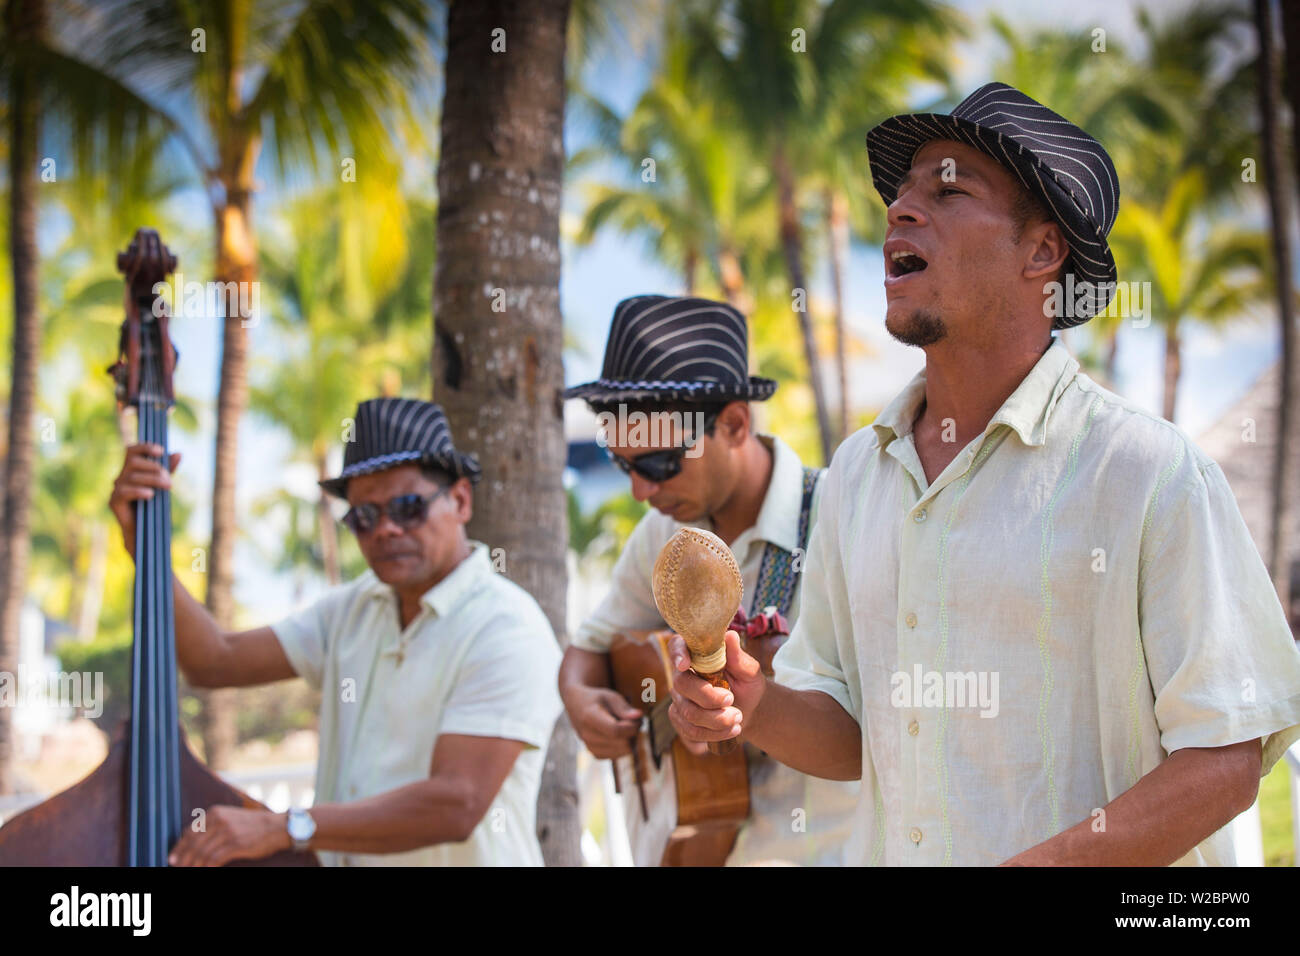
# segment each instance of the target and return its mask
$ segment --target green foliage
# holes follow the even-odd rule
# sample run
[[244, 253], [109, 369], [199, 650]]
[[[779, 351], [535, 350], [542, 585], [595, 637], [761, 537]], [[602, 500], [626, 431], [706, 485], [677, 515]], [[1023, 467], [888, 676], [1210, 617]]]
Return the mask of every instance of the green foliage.
[[611, 565], [623, 548], [632, 531], [648, 510], [647, 504], [636, 500], [629, 491], [611, 497], [590, 513], [582, 513], [575, 491], [566, 490], [570, 535], [570, 545], [581, 561], [607, 567]]
[[88, 643], [64, 641], [56, 648], [60, 669], [67, 672], [93, 673], [102, 672], [104, 676], [104, 690], [103, 713], [94, 721], [100, 729], [111, 735], [120, 722], [129, 716], [131, 708], [131, 675], [132, 639], [129, 631], [124, 637], [120, 635], [100, 638]]

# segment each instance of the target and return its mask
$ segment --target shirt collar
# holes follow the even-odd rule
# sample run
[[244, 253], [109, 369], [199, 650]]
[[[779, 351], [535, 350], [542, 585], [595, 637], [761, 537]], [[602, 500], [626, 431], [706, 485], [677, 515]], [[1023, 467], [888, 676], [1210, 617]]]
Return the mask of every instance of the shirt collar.
[[440, 617], [447, 617], [480, 581], [483, 575], [492, 573], [487, 545], [476, 541], [470, 541], [471, 551], [456, 567], [422, 596], [421, 603]]
[[753, 528], [756, 539], [767, 541], [787, 551], [794, 551], [798, 546], [798, 535], [803, 489], [803, 465], [797, 454], [779, 437], [759, 434], [758, 439], [771, 449], [773, 456], [772, 473], [765, 496]]
[[[492, 573], [487, 545], [470, 540], [471, 553], [441, 580], [426, 591], [421, 597], [421, 605], [429, 609], [438, 617], [448, 616], [473, 588], [485, 573]], [[369, 597], [379, 597], [389, 601], [397, 601], [392, 588], [375, 577], [372, 571], [367, 571], [371, 578], [366, 586]]]
[[[1053, 337], [1050, 345], [1027, 375], [989, 421], [985, 435], [1003, 423], [1016, 432], [1022, 442], [1029, 446], [1041, 446], [1045, 442], [1049, 417], [1061, 394], [1073, 378], [1080, 366], [1057, 337]], [[926, 372], [923, 368], [872, 422], [881, 450], [893, 440], [910, 434], [921, 404], [925, 397]]]

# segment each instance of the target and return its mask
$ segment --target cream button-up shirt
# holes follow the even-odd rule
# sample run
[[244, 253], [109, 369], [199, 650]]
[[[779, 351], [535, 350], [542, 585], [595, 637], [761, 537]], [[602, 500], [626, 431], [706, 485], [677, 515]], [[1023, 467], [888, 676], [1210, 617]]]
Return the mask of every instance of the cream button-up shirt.
[[[772, 760], [748, 745], [751, 815], [742, 828], [727, 865], [777, 861], [808, 865], [834, 865], [843, 862], [843, 852], [857, 804], [858, 782], [829, 781], [805, 775]], [[654, 601], [651, 584], [654, 563], [669, 538], [684, 525], [653, 509], [636, 525], [614, 567], [609, 593], [572, 638], [575, 648], [607, 654], [615, 634], [665, 627]], [[773, 472], [756, 522], [729, 544], [741, 569], [744, 610], [749, 613], [767, 541], [794, 553], [798, 545], [798, 527], [803, 494], [803, 467], [796, 453], [778, 437], [758, 436], [773, 452]], [[799, 614], [800, 595], [797, 587], [788, 617], [792, 623]], [[810, 522], [815, 523], [822, 482], [817, 483]], [[699, 524], [712, 531], [712, 524], [706, 520]]]
[[321, 693], [320, 754], [316, 778], [316, 803], [347, 802], [373, 796], [429, 777], [435, 743], [442, 733], [521, 740], [526, 745], [484, 817], [467, 840], [392, 854], [318, 853], [325, 865], [433, 866], [542, 865], [536, 830], [536, 807], [545, 752], [561, 706], [555, 680], [561, 653], [546, 616], [528, 593], [492, 569], [485, 546], [473, 541], [471, 554], [423, 596], [417, 616], [401, 630], [396, 594], [369, 571], [272, 627], [296, 672]]
[[[1179, 430], [1094, 384], [1057, 340], [988, 423], [931, 484], [925, 478], [911, 432], [926, 391], [922, 371], [870, 426], [850, 437], [835, 454], [809, 550], [799, 621], [774, 662], [778, 682], [831, 695], [862, 727], [862, 789], [848, 861], [863, 864], [992, 865], [1087, 819], [1105, 825], [1098, 812], [1179, 748], [1223, 746], [1262, 737], [1265, 773], [1300, 734], [1300, 658], [1270, 580], [1220, 469]], [[1219, 830], [1178, 863], [1235, 863], [1226, 830]]]

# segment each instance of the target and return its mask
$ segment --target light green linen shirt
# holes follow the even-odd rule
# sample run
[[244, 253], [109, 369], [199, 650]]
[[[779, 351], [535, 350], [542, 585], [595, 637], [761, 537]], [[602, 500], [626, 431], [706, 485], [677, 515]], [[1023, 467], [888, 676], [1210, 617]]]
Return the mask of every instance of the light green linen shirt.
[[561, 706], [555, 681], [561, 654], [547, 618], [529, 593], [492, 570], [486, 546], [473, 541], [471, 554], [422, 597], [420, 613], [401, 631], [396, 594], [369, 571], [272, 627], [296, 672], [322, 693], [315, 802], [356, 801], [429, 777], [435, 743], [442, 733], [521, 740], [526, 745], [484, 817], [468, 839], [395, 854], [319, 853], [325, 865], [541, 865], [543, 861], [535, 830], [537, 800], [545, 752]]
[[[1300, 658], [1274, 591], [1221, 470], [1177, 428], [1094, 384], [1057, 340], [988, 423], [931, 484], [925, 479], [911, 430], [926, 393], [922, 371], [874, 422], [845, 441], [832, 461], [805, 572], [802, 614], [774, 663], [778, 682], [831, 695], [862, 727], [862, 787], [848, 860], [865, 864], [992, 865], [1083, 821], [1105, 824], [1097, 812], [1182, 747], [1217, 747], [1262, 737], [1265, 773], [1300, 732]], [[1225, 828], [1188, 853], [1179, 864], [1235, 863]]]

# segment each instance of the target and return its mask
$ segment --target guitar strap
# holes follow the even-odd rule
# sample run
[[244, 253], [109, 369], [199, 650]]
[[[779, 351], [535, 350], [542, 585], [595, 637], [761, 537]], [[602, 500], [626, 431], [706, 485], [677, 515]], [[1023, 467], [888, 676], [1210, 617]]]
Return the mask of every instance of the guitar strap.
[[[775, 607], [782, 617], [788, 616], [800, 572], [795, 566], [795, 554], [767, 541], [749, 613], [750, 618], [754, 618], [770, 607]], [[801, 555], [806, 554], [812, 504], [816, 485], [825, 469], [803, 468], [803, 489], [798, 529], [798, 550]]]

